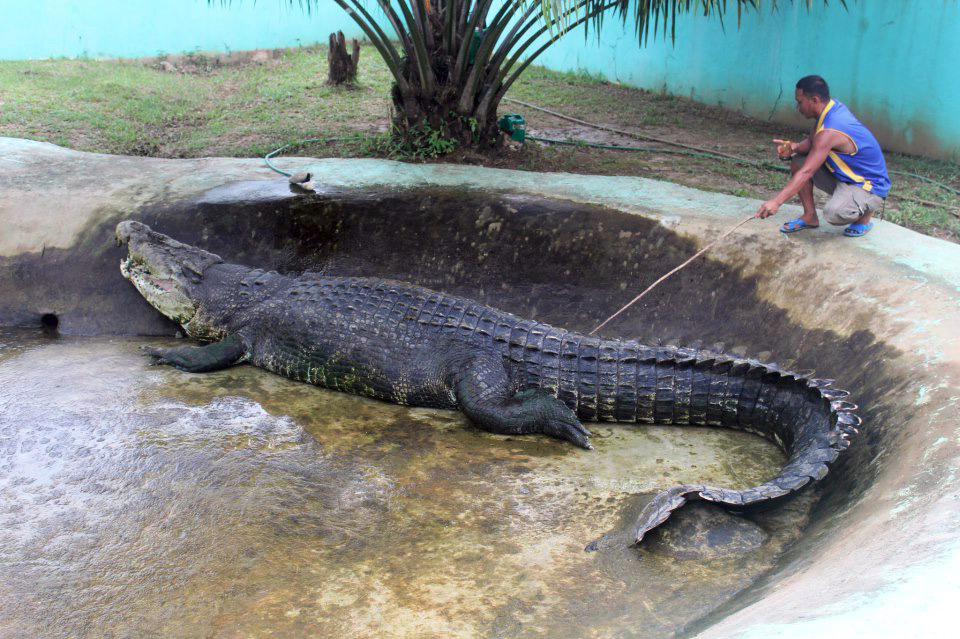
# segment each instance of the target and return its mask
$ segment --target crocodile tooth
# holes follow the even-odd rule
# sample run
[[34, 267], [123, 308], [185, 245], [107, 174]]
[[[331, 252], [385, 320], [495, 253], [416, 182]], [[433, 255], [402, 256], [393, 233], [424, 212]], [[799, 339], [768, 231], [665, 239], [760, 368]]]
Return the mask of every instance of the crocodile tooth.
[[725, 358], [718, 356], [713, 365], [713, 369], [716, 373], [720, 374], [728, 372], [732, 367], [734, 363], [734, 360]]
[[762, 382], [766, 384], [769, 383], [774, 383], [778, 381], [782, 376], [781, 372], [775, 369], [767, 369], [763, 374], [761, 378]]
[[854, 413], [848, 412], [839, 412], [837, 415], [837, 423], [847, 426], [856, 427], [860, 426], [862, 423], [862, 419]]
[[730, 373], [732, 375], [738, 376], [742, 376], [746, 374], [750, 367], [749, 363], [741, 361], [736, 361], [732, 367]]
[[836, 401], [831, 401], [831, 409], [836, 412], [851, 412], [857, 410], [858, 406], [856, 404], [845, 401], [840, 400]]
[[767, 371], [766, 367], [758, 363], [749, 362], [749, 367], [745, 374], [748, 379], [761, 379]]
[[830, 400], [842, 399], [849, 396], [851, 394], [847, 391], [842, 389], [826, 389], [821, 391], [821, 396]]
[[819, 388], [825, 388], [831, 386], [835, 380], [829, 379], [818, 378], [814, 379], [808, 379], [808, 385], [812, 387]]
[[708, 370], [712, 368], [716, 362], [715, 358], [710, 358], [708, 359], [703, 359], [696, 361], [695, 366], [698, 370]]

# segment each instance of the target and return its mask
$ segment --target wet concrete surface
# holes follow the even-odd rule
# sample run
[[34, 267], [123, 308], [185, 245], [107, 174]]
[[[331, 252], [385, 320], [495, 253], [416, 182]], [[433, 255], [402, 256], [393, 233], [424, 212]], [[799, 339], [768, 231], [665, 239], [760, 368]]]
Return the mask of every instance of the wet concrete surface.
[[773, 476], [784, 462], [780, 451], [760, 437], [708, 428], [597, 426], [593, 452], [543, 438], [495, 436], [475, 429], [458, 413], [400, 407], [299, 384], [246, 365], [202, 376], [150, 365], [139, 347], [174, 342], [170, 339], [53, 337], [22, 329], [0, 331], [0, 452], [0, 637], [667, 637], [714, 608], [767, 570], [805, 522], [810, 501], [802, 499], [749, 525], [770, 535], [750, 550], [692, 561], [674, 546], [692, 520], [680, 518], [642, 548], [629, 548], [626, 539], [588, 554], [584, 545], [607, 531], [624, 529], [639, 505], [662, 485], [707, 480], [742, 489]]

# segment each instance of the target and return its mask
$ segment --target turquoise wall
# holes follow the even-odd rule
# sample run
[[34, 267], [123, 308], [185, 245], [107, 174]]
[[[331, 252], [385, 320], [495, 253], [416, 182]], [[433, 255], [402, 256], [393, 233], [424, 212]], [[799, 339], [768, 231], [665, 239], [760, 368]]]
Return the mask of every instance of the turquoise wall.
[[[781, 1], [778, 12], [770, 12], [770, 2], [762, 2], [762, 10], [748, 12], [737, 30], [735, 10], [727, 18], [725, 31], [717, 19], [685, 15], [678, 20], [676, 44], [660, 35], [641, 49], [632, 30], [612, 18], [599, 36], [571, 32], [537, 61], [553, 69], [587, 71], [632, 86], [687, 96], [705, 103], [718, 104], [764, 118], [802, 126], [807, 125], [793, 110], [793, 88], [798, 77], [817, 72], [827, 79], [835, 96], [846, 103], [877, 135], [886, 148], [936, 155], [960, 155], [960, 0], [848, 0], [848, 11], [836, 0], [827, 8], [817, 0], [809, 12], [803, 0], [792, 2]], [[57, 57], [134, 57], [202, 51], [221, 52], [306, 45], [326, 41], [329, 33], [341, 29], [351, 38], [363, 34], [332, 0], [320, 0], [309, 14], [286, 0], [235, 0], [229, 8], [199, 0], [0, 0], [0, 60]]]
[[847, 0], [847, 11], [836, 0], [826, 7], [816, 0], [809, 12], [801, 0], [792, 3], [782, 2], [775, 13], [765, 1], [759, 11], [748, 12], [737, 30], [735, 10], [725, 21], [725, 31], [715, 17], [685, 16], [678, 19], [676, 44], [661, 35], [641, 49], [631, 27], [624, 28], [616, 19], [608, 22], [598, 39], [592, 33], [585, 42], [582, 31], [569, 33], [538, 61], [555, 70], [584, 70], [629, 85], [691, 97], [698, 101], [738, 109], [751, 115], [803, 126], [809, 126], [794, 110], [793, 92], [798, 78], [815, 72], [827, 79], [832, 95], [845, 102], [880, 139], [885, 148], [937, 155], [960, 156], [960, 0]]
[[211, 4], [204, 0], [0, 0], [0, 59], [36, 59], [58, 57], [90, 57], [97, 58], [142, 57], [198, 51], [219, 52], [288, 47], [327, 42], [330, 33], [341, 29], [349, 37], [359, 37], [363, 34], [345, 12], [329, 0], [320, 0], [309, 14], [294, 3], [292, 7], [287, 0], [233, 0], [230, 7], [223, 7], [218, 0]]

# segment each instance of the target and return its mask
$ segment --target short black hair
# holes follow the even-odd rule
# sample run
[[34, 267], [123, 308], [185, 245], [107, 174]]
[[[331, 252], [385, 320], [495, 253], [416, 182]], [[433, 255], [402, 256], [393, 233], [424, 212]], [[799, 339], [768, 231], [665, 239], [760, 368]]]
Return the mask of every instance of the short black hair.
[[816, 96], [820, 97], [822, 101], [826, 103], [830, 100], [829, 88], [825, 80], [820, 75], [809, 75], [800, 79], [796, 84], [796, 88], [802, 91], [806, 96]]

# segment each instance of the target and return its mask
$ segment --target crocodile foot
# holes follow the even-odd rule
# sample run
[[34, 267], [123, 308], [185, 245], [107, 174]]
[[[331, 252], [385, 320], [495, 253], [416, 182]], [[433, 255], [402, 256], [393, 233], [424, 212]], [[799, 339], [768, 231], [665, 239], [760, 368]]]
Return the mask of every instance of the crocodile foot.
[[514, 393], [508, 375], [501, 358], [493, 354], [480, 353], [475, 355], [458, 370], [453, 383], [454, 393], [460, 408], [468, 418], [481, 428], [499, 434], [542, 434], [571, 442], [585, 449], [592, 449], [589, 439], [591, 433], [582, 425], [574, 412], [560, 400], [544, 391], [532, 389]]
[[142, 353], [152, 358], [152, 363], [170, 365], [180, 370], [196, 373], [219, 370], [238, 363], [246, 358], [246, 347], [242, 337], [233, 334], [221, 341], [203, 346], [187, 346], [169, 349], [149, 348], [144, 348]]

